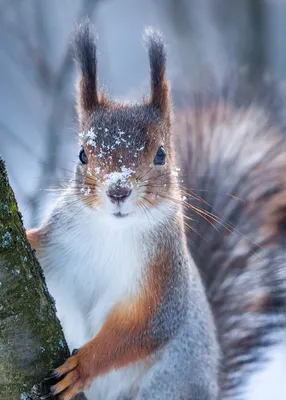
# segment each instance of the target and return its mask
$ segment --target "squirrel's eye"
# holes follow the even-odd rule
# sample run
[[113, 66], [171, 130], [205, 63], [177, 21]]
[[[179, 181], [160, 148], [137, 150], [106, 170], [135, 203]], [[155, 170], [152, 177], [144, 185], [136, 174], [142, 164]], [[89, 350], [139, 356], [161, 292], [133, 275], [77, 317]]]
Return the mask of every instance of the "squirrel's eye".
[[88, 158], [83, 147], [82, 147], [79, 152], [79, 158], [82, 164], [87, 164], [88, 162]]
[[156, 155], [154, 159], [154, 165], [164, 165], [165, 163], [166, 153], [163, 147], [161, 145], [157, 151]]

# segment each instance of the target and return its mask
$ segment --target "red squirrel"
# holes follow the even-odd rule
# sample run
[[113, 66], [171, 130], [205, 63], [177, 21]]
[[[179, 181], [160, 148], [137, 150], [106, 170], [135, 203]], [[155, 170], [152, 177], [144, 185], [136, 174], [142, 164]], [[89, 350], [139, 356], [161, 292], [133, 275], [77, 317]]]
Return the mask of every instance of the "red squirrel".
[[89, 400], [165, 400], [216, 400], [218, 393], [218, 369], [219, 351], [213, 317], [199, 273], [187, 247], [181, 197], [176, 175], [173, 147], [170, 90], [166, 75], [166, 51], [161, 33], [149, 29], [146, 33], [151, 75], [151, 98], [140, 104], [124, 104], [114, 102], [97, 90], [96, 47], [87, 22], [78, 27], [74, 42], [75, 57], [81, 72], [78, 88], [78, 112], [80, 123], [80, 146], [78, 163], [71, 183], [56, 203], [48, 217], [39, 228], [29, 230], [27, 234], [43, 268], [49, 290], [55, 301], [58, 313], [70, 350], [77, 349], [67, 361], [56, 369], [57, 383], [51, 387], [51, 393], [63, 400], [69, 400], [83, 390]]

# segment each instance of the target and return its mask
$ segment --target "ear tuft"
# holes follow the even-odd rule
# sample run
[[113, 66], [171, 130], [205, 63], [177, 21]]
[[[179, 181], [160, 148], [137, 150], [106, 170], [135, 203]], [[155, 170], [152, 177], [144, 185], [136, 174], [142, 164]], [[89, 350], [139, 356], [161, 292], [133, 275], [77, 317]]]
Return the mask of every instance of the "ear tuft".
[[164, 42], [163, 35], [159, 32], [150, 27], [146, 28], [143, 36], [145, 44], [148, 50], [150, 66], [151, 82], [151, 103], [154, 107], [158, 109], [160, 113], [164, 116], [168, 115], [170, 111], [170, 95], [169, 82], [165, 79], [166, 66], [166, 62], [167, 54]]
[[99, 103], [99, 99], [97, 89], [97, 70], [96, 47], [94, 38], [90, 31], [89, 20], [87, 19], [78, 25], [74, 35], [73, 44], [74, 56], [81, 72], [81, 76], [79, 81], [78, 108], [79, 115], [81, 120], [87, 118], [95, 109]]

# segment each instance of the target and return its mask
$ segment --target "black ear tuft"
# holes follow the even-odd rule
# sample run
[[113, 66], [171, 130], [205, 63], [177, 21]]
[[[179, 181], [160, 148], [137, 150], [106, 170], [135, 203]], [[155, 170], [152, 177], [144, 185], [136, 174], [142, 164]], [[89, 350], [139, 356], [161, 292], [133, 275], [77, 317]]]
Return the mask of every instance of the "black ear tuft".
[[166, 62], [166, 51], [163, 37], [161, 33], [157, 31], [150, 27], [145, 29], [144, 38], [145, 42], [148, 47], [149, 59], [150, 63], [151, 75], [151, 81], [152, 85], [156, 86], [161, 83], [164, 78], [165, 74]]
[[78, 25], [75, 33], [73, 43], [73, 47], [75, 59], [81, 71], [81, 76], [79, 84], [79, 96], [78, 101], [79, 113], [81, 118], [90, 114], [95, 109], [99, 102], [97, 90], [97, 71], [96, 48], [94, 37], [90, 32], [89, 21], [87, 19]]
[[146, 44], [148, 49], [150, 66], [151, 80], [151, 104], [155, 107], [164, 115], [167, 113], [169, 113], [170, 107], [169, 84], [165, 77], [166, 67], [166, 50], [164, 42], [163, 35], [159, 32], [149, 27], [145, 29], [144, 36], [144, 40]]

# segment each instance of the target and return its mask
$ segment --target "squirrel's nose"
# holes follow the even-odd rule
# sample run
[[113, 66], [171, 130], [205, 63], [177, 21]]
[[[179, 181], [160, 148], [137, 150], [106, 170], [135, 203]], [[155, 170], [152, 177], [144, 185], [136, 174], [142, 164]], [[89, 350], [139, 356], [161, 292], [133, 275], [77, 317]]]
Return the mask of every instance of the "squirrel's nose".
[[130, 195], [132, 190], [130, 188], [126, 187], [113, 187], [108, 190], [107, 193], [108, 196], [113, 203], [123, 201], [127, 199]]

